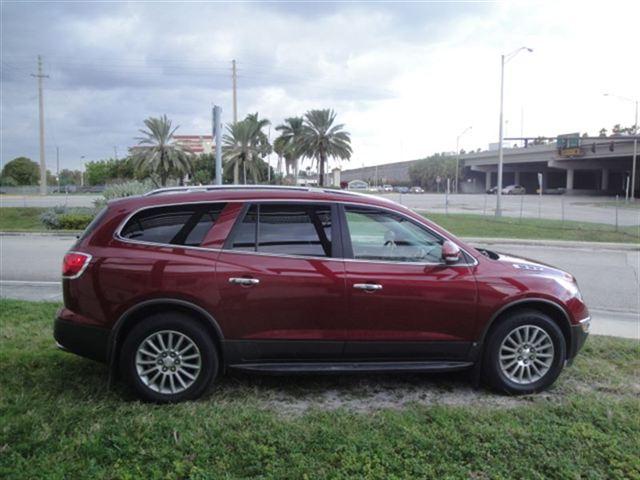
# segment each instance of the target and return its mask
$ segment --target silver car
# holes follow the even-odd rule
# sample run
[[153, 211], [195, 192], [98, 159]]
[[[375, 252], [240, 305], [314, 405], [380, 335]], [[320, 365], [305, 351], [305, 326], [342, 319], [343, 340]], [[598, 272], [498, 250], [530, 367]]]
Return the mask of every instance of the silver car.
[[511, 185], [504, 187], [502, 190], [502, 194], [509, 195], [522, 195], [526, 194], [526, 190], [523, 186], [519, 185]]

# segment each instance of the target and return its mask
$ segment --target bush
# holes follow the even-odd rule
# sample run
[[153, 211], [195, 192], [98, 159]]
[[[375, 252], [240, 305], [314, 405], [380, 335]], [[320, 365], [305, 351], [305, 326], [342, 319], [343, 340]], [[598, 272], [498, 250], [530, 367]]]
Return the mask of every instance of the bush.
[[69, 208], [62, 206], [57, 206], [48, 210], [41, 214], [40, 219], [44, 226], [48, 229], [56, 229], [83, 230], [91, 221], [96, 214], [96, 210], [92, 208]]
[[58, 217], [59, 225], [59, 229], [70, 230], [84, 230], [93, 219], [93, 215], [87, 214], [69, 213], [71, 214], [63, 214]]
[[131, 196], [142, 195], [153, 189], [154, 187], [151, 182], [147, 181], [143, 182], [135, 181], [132, 181], [123, 183], [110, 185], [103, 190], [103, 199], [94, 200], [95, 207], [99, 209], [105, 206], [108, 201], [114, 199], [127, 197]]
[[60, 229], [59, 215], [55, 211], [55, 209], [50, 209], [41, 214], [40, 219], [44, 226], [48, 229]]
[[113, 199], [145, 194], [146, 193], [154, 188], [150, 182], [129, 181], [129, 182], [111, 185], [106, 188], [103, 193], [104, 198], [108, 201]]

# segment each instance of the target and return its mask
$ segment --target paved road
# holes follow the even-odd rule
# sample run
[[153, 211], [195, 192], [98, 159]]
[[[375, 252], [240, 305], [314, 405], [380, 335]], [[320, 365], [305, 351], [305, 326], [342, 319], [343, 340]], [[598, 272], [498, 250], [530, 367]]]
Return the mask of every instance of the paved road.
[[61, 194], [57, 195], [38, 196], [28, 195], [0, 195], [0, 207], [44, 207], [46, 208], [65, 205], [71, 207], [92, 207], [94, 200], [104, 198], [100, 195], [90, 195], [78, 194], [68, 195]]
[[[513, 244], [502, 242], [498, 245], [486, 245], [491, 249], [535, 259], [569, 271], [577, 277], [582, 292], [594, 318], [593, 329], [594, 333], [610, 334], [640, 339], [640, 250], [607, 249], [588, 247], [567, 247]], [[21, 236], [0, 235], [0, 296], [11, 298], [60, 301], [61, 297], [59, 279], [61, 258], [75, 240], [73, 237], [25, 235]]]
[[[615, 210], [613, 203], [615, 199], [607, 197], [545, 195], [541, 199], [535, 195], [503, 196], [503, 211], [505, 216], [519, 217], [522, 202], [523, 217], [528, 218], [562, 219], [564, 206], [564, 220], [601, 223], [615, 225]], [[49, 207], [66, 204], [73, 207], [93, 206], [94, 200], [102, 197], [95, 195], [53, 195], [42, 197], [34, 196], [0, 195], [0, 207], [21, 207], [25, 206], [40, 207]], [[475, 194], [450, 195], [448, 211], [452, 213], [469, 213], [493, 215], [496, 199], [495, 195]], [[438, 213], [445, 213], [445, 198], [443, 194], [407, 194], [403, 195], [392, 193], [384, 196], [415, 209]], [[618, 224], [622, 226], [640, 226], [640, 200], [633, 205], [625, 205], [622, 200], [618, 213]]]

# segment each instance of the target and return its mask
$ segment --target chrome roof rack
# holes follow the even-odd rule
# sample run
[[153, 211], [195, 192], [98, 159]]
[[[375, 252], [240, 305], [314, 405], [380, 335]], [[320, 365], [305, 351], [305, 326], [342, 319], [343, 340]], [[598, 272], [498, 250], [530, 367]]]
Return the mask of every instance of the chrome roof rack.
[[152, 196], [156, 195], [178, 193], [201, 192], [227, 190], [264, 190], [287, 191], [303, 191], [321, 193], [331, 193], [353, 195], [357, 195], [359, 193], [342, 190], [317, 187], [286, 186], [266, 185], [199, 185], [197, 186], [185, 186], [167, 187], [155, 189], [144, 194], [144, 196]]

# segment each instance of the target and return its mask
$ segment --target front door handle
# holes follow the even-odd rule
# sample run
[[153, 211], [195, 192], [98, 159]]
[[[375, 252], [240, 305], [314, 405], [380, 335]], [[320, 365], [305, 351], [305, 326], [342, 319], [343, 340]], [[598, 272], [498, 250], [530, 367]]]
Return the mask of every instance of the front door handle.
[[369, 283], [357, 283], [353, 285], [353, 288], [370, 292], [381, 290], [383, 288], [381, 284]]
[[260, 283], [259, 279], [252, 278], [238, 277], [232, 277], [230, 278], [229, 279], [229, 283], [234, 284], [245, 286], [252, 286], [256, 285]]

